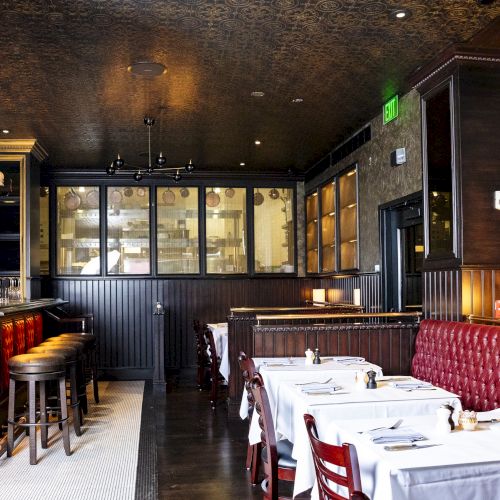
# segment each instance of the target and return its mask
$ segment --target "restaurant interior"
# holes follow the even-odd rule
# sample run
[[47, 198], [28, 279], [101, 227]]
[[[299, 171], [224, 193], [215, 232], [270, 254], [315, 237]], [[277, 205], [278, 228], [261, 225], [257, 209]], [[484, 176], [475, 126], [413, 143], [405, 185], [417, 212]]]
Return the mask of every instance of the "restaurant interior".
[[493, 0], [106, 0], [4, 0], [1, 11], [0, 142], [0, 497], [14, 500], [75, 497], [85, 500], [227, 499], [500, 500], [500, 71], [500, 2]]

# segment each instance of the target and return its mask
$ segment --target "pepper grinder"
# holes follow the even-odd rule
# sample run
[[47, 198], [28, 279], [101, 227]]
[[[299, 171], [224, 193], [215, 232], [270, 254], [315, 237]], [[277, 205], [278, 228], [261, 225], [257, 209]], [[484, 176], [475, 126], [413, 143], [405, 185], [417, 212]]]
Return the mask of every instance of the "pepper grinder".
[[366, 374], [368, 377], [368, 381], [366, 385], [366, 388], [369, 389], [376, 389], [377, 387], [377, 383], [375, 379], [376, 375], [376, 372], [372, 370], [371, 370], [366, 373]]
[[314, 364], [321, 364], [320, 354], [319, 352], [319, 348], [316, 348], [314, 352], [315, 357], [314, 358]]

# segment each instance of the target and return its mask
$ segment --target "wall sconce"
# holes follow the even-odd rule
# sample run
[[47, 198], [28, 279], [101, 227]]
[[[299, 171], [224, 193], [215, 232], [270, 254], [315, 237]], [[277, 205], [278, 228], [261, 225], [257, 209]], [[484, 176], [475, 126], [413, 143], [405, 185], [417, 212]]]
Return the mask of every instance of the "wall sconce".
[[313, 305], [316, 306], [325, 306], [325, 289], [313, 289]]
[[353, 291], [353, 304], [359, 306], [361, 305], [361, 293], [359, 288], [355, 288]]

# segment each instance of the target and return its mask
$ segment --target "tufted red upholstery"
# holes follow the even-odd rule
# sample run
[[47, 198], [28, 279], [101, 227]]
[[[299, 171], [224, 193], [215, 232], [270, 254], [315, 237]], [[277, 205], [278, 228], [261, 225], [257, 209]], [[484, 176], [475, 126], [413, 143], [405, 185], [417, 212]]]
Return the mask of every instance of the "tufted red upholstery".
[[424, 380], [457, 394], [461, 397], [463, 408], [478, 411], [483, 411], [500, 408], [500, 327], [466, 323], [432, 320], [422, 320], [416, 339], [415, 352], [412, 362], [412, 375], [419, 379]]
[[14, 355], [14, 325], [12, 321], [5, 321], [0, 326], [0, 340], [1, 346], [0, 355], [1, 353], [0, 362], [0, 392], [6, 391], [8, 389], [9, 381], [9, 376], [8, 359]]
[[26, 352], [25, 322], [23, 318], [19, 318], [14, 320], [14, 354], [17, 355], [25, 354]]
[[43, 342], [43, 318], [41, 313], [38, 312], [33, 315], [34, 320], [35, 334], [35, 345], [38, 345]]
[[33, 315], [29, 314], [25, 316], [25, 332], [26, 344], [25, 349], [26, 347], [26, 352], [30, 349], [35, 346], [35, 328]]

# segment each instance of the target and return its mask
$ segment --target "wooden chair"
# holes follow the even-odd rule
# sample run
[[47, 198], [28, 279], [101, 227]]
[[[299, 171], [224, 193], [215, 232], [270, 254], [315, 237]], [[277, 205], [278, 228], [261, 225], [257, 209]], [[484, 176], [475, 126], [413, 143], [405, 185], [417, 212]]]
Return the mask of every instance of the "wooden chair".
[[[319, 441], [314, 416], [305, 413], [304, 418], [306, 427], [309, 437], [317, 477], [319, 496], [320, 500], [370, 500], [362, 491], [359, 466], [356, 449], [352, 444], [345, 443], [340, 446], [336, 446]], [[342, 496], [333, 491], [331, 487], [331, 483], [335, 483], [348, 489], [349, 497]], [[334, 471], [328, 468], [327, 464], [345, 468], [346, 473], [345, 476]]]
[[276, 500], [285, 498], [278, 495], [278, 480], [295, 481], [295, 476], [296, 462], [291, 456], [293, 445], [287, 440], [281, 440], [277, 442], [268, 398], [261, 375], [257, 373], [251, 378], [250, 385], [255, 404], [254, 409], [259, 415], [259, 424], [262, 430], [262, 451], [261, 456], [264, 470], [265, 478], [262, 483], [263, 495], [263, 499]]
[[195, 338], [197, 357], [197, 386], [200, 391], [206, 386], [211, 363], [208, 353], [208, 348], [202, 326], [198, 320], [193, 320], [193, 327], [195, 334]]
[[[255, 403], [250, 386], [251, 379], [257, 371], [252, 358], [248, 358], [244, 352], [240, 352], [238, 359], [239, 365], [244, 381], [247, 396], [248, 406], [248, 421], [250, 426]], [[246, 469], [251, 471], [251, 481], [252, 485], [257, 484], [259, 469], [261, 448], [261, 444], [259, 443], [252, 445], [248, 443], [246, 463]]]
[[44, 310], [45, 315], [49, 320], [49, 327], [51, 321], [55, 328], [51, 333], [51, 335], [55, 335], [57, 333], [65, 333], [69, 332], [93, 334], [94, 332], [94, 317], [92, 313], [75, 315], [71, 315], [62, 308], [57, 307], [51, 310]]
[[219, 371], [221, 359], [217, 354], [213, 333], [208, 327], [204, 326], [203, 333], [205, 341], [209, 348], [210, 354], [209, 353], [210, 363], [210, 380], [211, 384], [210, 391], [210, 401], [212, 409], [215, 409], [218, 398], [218, 391], [219, 387], [225, 381]]

